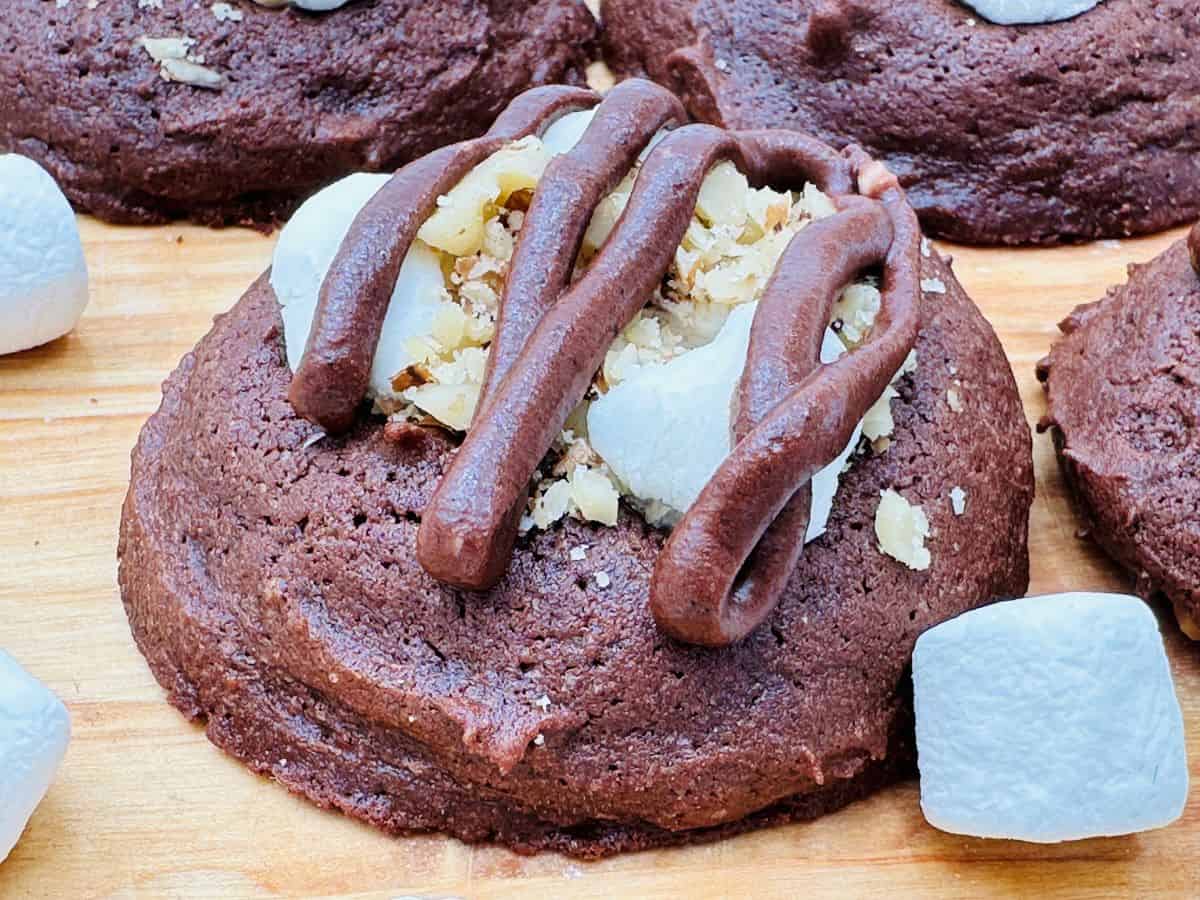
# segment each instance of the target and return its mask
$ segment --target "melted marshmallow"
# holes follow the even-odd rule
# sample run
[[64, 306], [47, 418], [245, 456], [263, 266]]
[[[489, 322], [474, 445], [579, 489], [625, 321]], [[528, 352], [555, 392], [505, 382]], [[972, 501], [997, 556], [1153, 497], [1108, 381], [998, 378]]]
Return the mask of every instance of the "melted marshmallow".
[[[645, 366], [590, 405], [587, 422], [590, 443], [634, 496], [646, 503], [659, 502], [678, 515], [687, 510], [731, 450], [732, 404], [747, 357], [751, 327], [757, 303], [748, 303], [735, 308], [714, 341], [664, 363]], [[824, 533], [836, 494], [840, 472], [860, 439], [861, 423], [842, 454], [813, 477], [810, 520], [806, 540], [810, 542]], [[821, 362], [830, 363], [846, 351], [838, 336], [827, 328], [821, 350]]]

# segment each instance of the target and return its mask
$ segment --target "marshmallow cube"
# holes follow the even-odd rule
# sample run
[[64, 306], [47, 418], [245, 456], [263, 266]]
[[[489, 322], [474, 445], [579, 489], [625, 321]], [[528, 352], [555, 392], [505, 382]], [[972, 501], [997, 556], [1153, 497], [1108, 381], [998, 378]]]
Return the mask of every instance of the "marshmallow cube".
[[1188, 778], [1183, 721], [1156, 619], [1145, 603], [1129, 595], [1071, 593], [1013, 600], [971, 611], [925, 632], [915, 644], [913, 671], [922, 810], [931, 825], [952, 833], [1044, 843], [1125, 834], [1165, 826], [1180, 816], [1187, 800]]
[[78, 228], [71, 206], [50, 174], [32, 160], [16, 154], [0, 155], [0, 355], [42, 346], [74, 329], [88, 301], [88, 275]]
[[4, 860], [12, 850], [36, 807], [46, 792], [65, 753], [70, 733], [70, 723], [67, 711], [59, 699], [47, 688], [18, 665], [12, 657], [0, 650], [0, 861]]

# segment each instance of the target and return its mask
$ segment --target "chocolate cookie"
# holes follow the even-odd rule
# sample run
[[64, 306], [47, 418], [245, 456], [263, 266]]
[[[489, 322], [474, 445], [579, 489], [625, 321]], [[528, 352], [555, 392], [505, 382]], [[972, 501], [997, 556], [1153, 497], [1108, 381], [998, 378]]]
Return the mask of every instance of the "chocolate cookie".
[[[914, 640], [925, 628], [979, 604], [1023, 593], [1028, 583], [1027, 524], [1033, 489], [1029, 434], [1003, 350], [944, 262], [919, 243], [896, 183], [861, 153], [840, 155], [801, 135], [726, 132], [679, 124], [681, 112], [666, 93], [631, 81], [604, 100], [568, 88], [525, 95], [480, 139], [435, 153], [358, 196], [348, 210], [316, 197], [315, 231], [305, 232], [306, 205], [284, 231], [273, 267], [178, 367], [137, 445], [121, 529], [119, 582], [136, 641], [173, 702], [230, 753], [307, 797], [395, 832], [426, 830], [584, 856], [701, 840], [833, 810], [909, 770], [911, 714], [906, 672]], [[585, 415], [594, 449], [576, 435], [545, 447], [585, 389], [592, 411], [622, 391], [648, 390], [645, 372], [621, 368], [625, 346], [650, 351], [652, 332], [675, 361], [718, 349], [745, 310], [771, 333], [750, 335], [737, 413], [714, 405], [704, 416], [747, 431], [689, 508], [660, 519], [647, 491], [614, 476], [620, 453], [598, 460], [602, 421]], [[737, 633], [705, 630], [730, 618], [672, 600], [704, 594], [712, 585], [678, 545], [681, 533], [704, 543], [713, 530], [696, 509], [721, 509], [729, 476], [747, 490], [723, 522], [766, 521], [765, 536], [745, 571], [771, 574], [771, 554], [796, 551], [778, 589], [752, 593], [759, 619]], [[751, 451], [762, 432], [820, 405], [827, 379], [843, 386], [841, 409], [816, 420], [805, 442], [783, 433], [774, 450], [805, 472], [846, 443], [834, 420], [863, 416], [862, 432], [834, 468], [836, 492], [822, 533], [803, 545], [803, 508], [763, 509]], [[842, 274], [881, 260], [878, 279], [841, 293], [831, 333], [848, 348], [815, 369], [802, 347], [781, 359], [770, 339], [794, 330], [777, 303], [801, 276], [841, 288]], [[780, 239], [772, 273], [729, 313], [718, 337], [683, 350], [667, 339], [683, 305], [754, 277], [690, 255], [734, 227], [739, 266]], [[442, 349], [381, 380], [374, 374], [383, 353], [415, 353], [391, 315], [399, 303], [409, 323], [420, 318], [421, 259], [439, 280], [427, 337]], [[761, 176], [790, 169], [812, 173], [801, 194], [749, 186], [739, 167]], [[756, 380], [778, 363], [788, 392], [758, 419]], [[611, 328], [595, 301], [634, 307], [636, 330]], [[502, 296], [494, 322], [482, 298], [497, 265]], [[628, 189], [622, 212], [604, 235], [605, 210]], [[829, 316], [824, 286], [812, 302], [790, 305]], [[471, 544], [478, 533], [498, 534], [504, 550]], [[485, 323], [486, 364], [468, 336]], [[349, 181], [323, 192], [336, 200], [362, 189]], [[656, 600], [656, 590], [682, 576], [685, 588]], [[664, 277], [652, 261], [679, 245]], [[522, 453], [543, 457], [533, 473], [519, 469]], [[583, 132], [569, 141], [551, 131], [565, 122]], [[518, 422], [518, 449], [497, 426]], [[509, 531], [508, 489], [522, 521]], [[455, 404], [477, 396], [473, 421]], [[302, 270], [327, 254], [314, 283]], [[594, 382], [591, 364], [613, 342]], [[527, 189], [531, 160], [545, 169]], [[789, 365], [806, 373], [792, 389]]]
[[344, 174], [360, 170], [389, 171], [439, 146], [482, 133], [508, 101], [531, 85], [564, 81], [581, 83], [595, 29], [594, 19], [580, 0], [467, 1], [433, 4], [403, 0], [362, 0], [323, 14], [267, 8], [245, 0], [224, 3], [122, 0], [53, 2], [9, 0], [0, 23], [0, 152], [17, 152], [35, 160], [51, 172], [77, 209], [119, 223], [149, 223], [184, 218], [210, 225], [247, 224], [266, 228], [284, 219], [304, 196]]
[[1195, 227], [1188, 241], [1180, 241], [1146, 265], [1131, 266], [1127, 284], [1111, 289], [1103, 300], [1077, 308], [1060, 326], [1064, 334], [1037, 370], [1047, 392], [1048, 414], [1042, 426], [1051, 430], [1063, 472], [1092, 538], [1136, 578], [1137, 591], [1145, 597], [1162, 594], [1172, 602], [1181, 625], [1190, 636], [1200, 639], [1200, 444], [1197, 440], [1200, 398], [1200, 226]]
[[807, 131], [836, 146], [858, 142], [899, 175], [926, 228], [948, 238], [973, 243], [1026, 244], [1114, 237], [1157, 230], [1200, 216], [1200, 136], [1193, 104], [1200, 87], [1200, 62], [1193, 51], [1200, 37], [1200, 21], [1190, 0], [1141, 3], [1136, 0], [1107, 0], [1078, 17], [1043, 25], [997, 25], [953, 0], [802, 0], [791, 4], [760, 0], [660, 0], [649, 12], [643, 0], [607, 0], [602, 9], [607, 60], [621, 74], [647, 74], [680, 93], [694, 117], [731, 127], [789, 127]]

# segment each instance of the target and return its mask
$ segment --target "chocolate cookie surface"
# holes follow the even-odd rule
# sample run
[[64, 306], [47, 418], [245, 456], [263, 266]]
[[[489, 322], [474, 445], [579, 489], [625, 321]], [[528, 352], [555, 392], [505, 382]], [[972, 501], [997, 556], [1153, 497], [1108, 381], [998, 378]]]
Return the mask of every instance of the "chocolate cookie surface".
[[[1180, 241], [1147, 265], [1131, 266], [1128, 284], [1111, 289], [1103, 300], [1080, 307], [1060, 326], [1065, 334], [1038, 368], [1049, 399], [1046, 425], [1051, 428], [1063, 472], [1092, 537], [1137, 579], [1137, 592], [1149, 597], [1160, 592], [1173, 602], [1180, 623], [1192, 637], [1200, 637], [1200, 444], [1197, 429], [1200, 412], [1200, 278], [1186, 242]], [[1192, 232], [1193, 253], [1200, 257], [1200, 229]]]
[[1047, 243], [1149, 232], [1195, 218], [1200, 212], [1200, 130], [1193, 104], [1200, 87], [1200, 62], [1193, 51], [1200, 37], [1200, 21], [1190, 0], [1109, 0], [1075, 19], [1039, 26], [995, 26], [952, 0], [889, 3], [882, 0], [807, 0], [785, 4], [756, 0], [608, 0], [603, 7], [606, 55], [613, 68], [624, 74], [646, 73], [680, 93], [694, 117], [732, 127], [790, 127], [813, 134], [836, 146], [857, 142], [899, 175], [927, 229], [957, 241], [1004, 244]]
[[534, 84], [581, 81], [596, 23], [578, 0], [469, 0], [432, 4], [399, 0], [362, 0], [325, 14], [261, 7], [247, 0], [218, 4], [165, 0], [157, 6], [133, 0], [107, 0], [91, 9], [84, 1], [11, 0], [0, 23], [0, 115], [0, 152], [17, 151], [50, 170], [77, 209], [117, 223], [150, 223], [185, 217], [204, 224], [274, 225], [317, 188], [353, 170], [390, 171], [436, 147], [482, 133], [510, 99]]
[[[496, 840], [523, 851], [553, 849], [584, 856], [705, 839], [834, 809], [906, 770], [911, 713], [905, 672], [916, 635], [937, 622], [990, 600], [1022, 594], [1028, 581], [1027, 522], [1033, 487], [1029, 436], [1009, 368], [994, 334], [938, 258], [922, 261], [931, 290], [922, 300], [917, 369], [898, 383], [893, 443], [884, 454], [863, 456], [845, 475], [825, 535], [808, 546], [778, 608], [747, 639], [720, 651], [675, 643], [656, 627], [647, 599], [651, 568], [665, 536], [624, 508], [615, 528], [569, 520], [520, 539], [505, 578], [488, 592], [461, 592], [431, 579], [414, 559], [417, 526], [455, 445], [441, 430], [407, 428], [389, 440], [379, 420], [363, 420], [343, 438], [323, 438], [291, 409], [278, 304], [264, 277], [188, 356], [165, 385], [163, 405], [139, 438], [122, 522], [120, 584], [135, 638], [173, 702], [226, 751], [312, 800], [394, 831], [440, 830], [467, 840]], [[932, 525], [930, 568], [913, 571], [879, 552], [872, 524], [882, 491], [889, 487], [923, 506]], [[955, 487], [967, 498], [956, 515]]]

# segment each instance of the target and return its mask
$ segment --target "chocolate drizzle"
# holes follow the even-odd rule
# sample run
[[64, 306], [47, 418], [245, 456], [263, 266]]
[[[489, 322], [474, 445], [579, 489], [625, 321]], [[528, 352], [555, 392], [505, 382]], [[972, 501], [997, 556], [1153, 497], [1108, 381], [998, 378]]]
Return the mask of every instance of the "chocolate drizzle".
[[1200, 274], [1200, 223], [1197, 223], [1190, 231], [1187, 239], [1190, 257], [1193, 268], [1199, 276]]
[[422, 224], [435, 211], [437, 198], [454, 187], [465, 175], [508, 142], [543, 130], [556, 118], [571, 111], [596, 105], [600, 98], [589, 90], [553, 85], [524, 92], [509, 105], [484, 137], [437, 150], [399, 170], [359, 212], [325, 277], [305, 352], [290, 384], [289, 399], [298, 413], [334, 434], [351, 428], [368, 384], [372, 362], [390, 300], [403, 261]]
[[[624, 213], [582, 276], [572, 285], [570, 277], [592, 212], [661, 130], [685, 118], [677, 99], [650, 83], [631, 79], [606, 97], [578, 145], [550, 163], [535, 193], [510, 266], [485, 380], [473, 424], [425, 510], [417, 540], [418, 561], [435, 578], [468, 589], [487, 589], [504, 576], [533, 474], [589, 386], [615, 336], [640, 310], [664, 276], [693, 214], [703, 180], [714, 164], [730, 160], [755, 184], [796, 187], [810, 181], [835, 199], [837, 214], [804, 227], [789, 244], [759, 303], [737, 401], [733, 450], [672, 534], [656, 565], [649, 602], [660, 627], [682, 641], [726, 645], [750, 632], [773, 608], [803, 549], [812, 474], [836, 458], [870, 405], [880, 396], [916, 341], [919, 227], [894, 177], [856, 148], [841, 154], [806, 136], [784, 131], [730, 132], [704, 125], [686, 125], [669, 132], [645, 159]], [[563, 88], [523, 94], [484, 138], [441, 151], [400, 171], [359, 214], [324, 283], [310, 342], [290, 390], [297, 410], [332, 431], [348, 428], [363, 394], [391, 290], [408, 246], [441, 195], [507, 140], [536, 131], [565, 109], [595, 104], [595, 95]], [[819, 365], [819, 349], [833, 302], [857, 273], [879, 263], [884, 271], [882, 308], [866, 344], [829, 366]]]
[[[717, 647], [745, 637], [775, 606], [802, 553], [810, 512], [810, 479], [845, 447], [856, 426], [902, 364], [916, 339], [920, 231], [915, 216], [894, 181], [883, 182], [882, 203], [855, 196], [840, 197], [838, 215], [808, 225], [791, 241], [761, 299], [752, 326], [748, 358], [738, 390], [733, 449], [674, 530], [657, 560], [651, 587], [651, 606], [659, 626], [676, 638]], [[881, 308], [866, 344], [829, 365], [820, 365], [821, 340], [840, 289], [860, 271], [876, 263], [885, 264]]]

